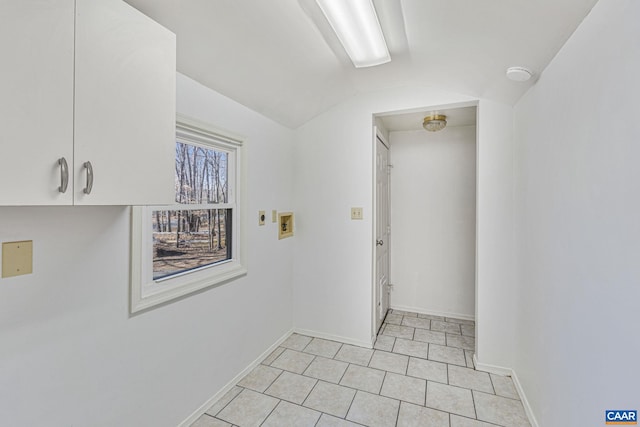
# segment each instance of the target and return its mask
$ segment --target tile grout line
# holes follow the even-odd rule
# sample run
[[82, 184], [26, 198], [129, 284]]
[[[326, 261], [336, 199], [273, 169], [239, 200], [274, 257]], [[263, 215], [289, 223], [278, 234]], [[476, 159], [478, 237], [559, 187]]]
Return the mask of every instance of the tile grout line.
[[384, 371], [385, 373], [383, 377], [382, 384], [381, 382], [380, 388], [377, 394], [377, 395], [382, 396], [382, 394], [381, 393], [384, 386], [384, 383], [387, 377], [387, 375], [388, 371]]
[[262, 426], [266, 421], [273, 413], [275, 410], [280, 404], [283, 400], [282, 399], [278, 399], [278, 402], [274, 407], [264, 419], [259, 425], [260, 426]]
[[[322, 380], [316, 379], [316, 381], [312, 388], [309, 391], [305, 397], [299, 405], [299, 406], [311, 409], [314, 409], [312, 408], [306, 407], [304, 404], [307, 400], [313, 391], [318, 385], [321, 381]], [[328, 383], [326, 384], [332, 384], [330, 383], [326, 382]], [[323, 411], [319, 411], [317, 412], [321, 412]]]
[[[281, 377], [284, 372], [288, 372], [289, 371], [282, 370], [281, 371], [271, 383], [263, 390], [264, 391], [259, 392], [264, 394], [275, 382], [279, 378]], [[277, 369], [279, 368], [275, 368], [273, 369]]]
[[493, 383], [493, 379], [492, 379], [490, 374], [488, 372], [489, 379], [493, 390], [493, 394], [497, 396], [497, 395], [494, 384]]
[[478, 421], [478, 416], [476, 407], [475, 398], [473, 391], [474, 390], [470, 390], [471, 394], [474, 411], [476, 421], [477, 419]]
[[399, 400], [398, 410], [397, 411], [395, 419], [395, 427], [398, 427], [399, 417], [400, 410], [402, 406], [402, 400]]
[[341, 383], [349, 368], [352, 364], [353, 363], [347, 363], [347, 366], [339, 379], [337, 384], [340, 385], [340, 383]]
[[[231, 399], [218, 411], [216, 413], [214, 416], [214, 417], [218, 415], [221, 412], [233, 401], [240, 395], [245, 388], [236, 384], [234, 387], [238, 387], [242, 389], [244, 389], [239, 392]], [[209, 415], [206, 411], [205, 414]], [[232, 388], [229, 392], [234, 389]], [[224, 396], [220, 397], [223, 398]]]
[[356, 391], [351, 399], [351, 401], [345, 415], [343, 419], [346, 421], [354, 401], [357, 394], [357, 391]]
[[474, 419], [466, 416], [452, 413], [449, 413], [450, 415], [455, 416], [469, 420], [471, 420], [484, 423], [490, 425], [490, 426], [501, 427], [505, 427], [507, 426], [496, 424], [491, 422], [478, 420], [479, 419]]

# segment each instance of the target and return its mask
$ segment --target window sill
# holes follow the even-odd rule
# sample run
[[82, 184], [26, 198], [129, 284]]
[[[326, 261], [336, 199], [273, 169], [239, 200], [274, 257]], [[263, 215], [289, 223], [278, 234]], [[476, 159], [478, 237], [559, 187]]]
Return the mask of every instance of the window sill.
[[204, 289], [224, 284], [247, 274], [247, 269], [236, 261], [231, 261], [222, 266], [215, 266], [198, 271], [185, 276], [181, 276], [164, 280], [161, 282], [152, 281], [141, 286], [139, 290], [134, 290], [132, 294], [131, 307], [131, 313], [135, 313], [182, 297]]
[[130, 313], [134, 314], [205, 289], [222, 285], [247, 274], [244, 250], [239, 251], [236, 258], [183, 274], [168, 277], [153, 281], [151, 271], [151, 240], [149, 236], [145, 236], [144, 231], [151, 229], [149, 220], [152, 207], [132, 207], [132, 227], [131, 252], [132, 256], [131, 271]]

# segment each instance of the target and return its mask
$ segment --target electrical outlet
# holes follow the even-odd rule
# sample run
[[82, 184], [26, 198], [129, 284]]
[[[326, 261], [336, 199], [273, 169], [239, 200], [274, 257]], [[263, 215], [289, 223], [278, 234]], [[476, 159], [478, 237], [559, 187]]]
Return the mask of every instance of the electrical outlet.
[[265, 212], [266, 211], [262, 210], [260, 211], [259, 212], [258, 225], [261, 226], [265, 225], [265, 218], [266, 220]]
[[363, 218], [363, 208], [361, 207], [352, 207], [351, 210], [351, 219], [354, 220], [362, 220]]

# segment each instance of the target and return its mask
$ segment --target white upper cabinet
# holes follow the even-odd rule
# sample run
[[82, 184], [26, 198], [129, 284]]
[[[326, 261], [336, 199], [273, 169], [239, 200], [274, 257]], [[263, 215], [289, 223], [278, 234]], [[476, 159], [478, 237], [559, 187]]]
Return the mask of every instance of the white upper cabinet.
[[73, 164], [73, 138], [74, 0], [35, 1], [31, 0], [1, 0], [0, 5], [0, 52], [2, 59], [0, 76], [0, 205], [55, 205], [72, 203], [72, 186], [70, 182], [66, 193], [58, 192], [61, 176], [58, 158], [65, 158], [70, 168]]
[[[6, 61], [0, 72], [0, 109], [4, 130], [0, 147], [0, 205], [134, 205], [173, 203], [174, 196], [173, 169], [175, 152], [175, 35], [120, 0], [7, 0], [0, 3], [0, 45]], [[64, 194], [59, 191], [63, 166], [59, 164], [59, 158], [66, 158], [69, 172], [68, 187]]]
[[[175, 146], [176, 39], [174, 34], [120, 0], [77, 0], [75, 76], [75, 138], [74, 147], [76, 164], [74, 198], [76, 204], [124, 205], [174, 203], [175, 191], [174, 182]], [[86, 176], [85, 162], [91, 162], [94, 176], [93, 188], [90, 194], [85, 194]]]

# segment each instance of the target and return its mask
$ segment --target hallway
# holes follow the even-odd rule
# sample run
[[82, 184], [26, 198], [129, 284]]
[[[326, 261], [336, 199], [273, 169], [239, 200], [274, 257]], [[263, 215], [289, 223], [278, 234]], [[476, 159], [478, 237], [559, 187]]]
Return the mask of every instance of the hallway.
[[473, 370], [472, 356], [475, 345], [475, 324], [471, 321], [389, 310], [373, 350], [332, 341], [293, 334], [192, 425], [192, 427], [267, 426], [318, 427], [341, 426], [401, 427], [414, 426], [445, 427], [521, 427], [530, 426], [511, 378]]

